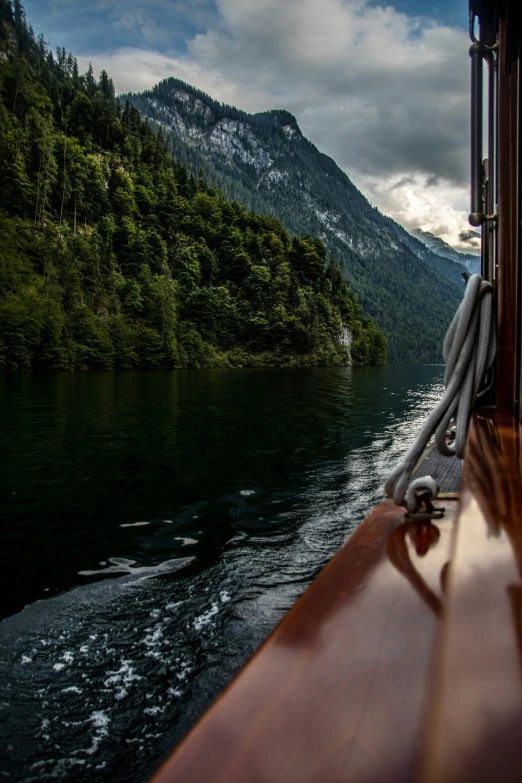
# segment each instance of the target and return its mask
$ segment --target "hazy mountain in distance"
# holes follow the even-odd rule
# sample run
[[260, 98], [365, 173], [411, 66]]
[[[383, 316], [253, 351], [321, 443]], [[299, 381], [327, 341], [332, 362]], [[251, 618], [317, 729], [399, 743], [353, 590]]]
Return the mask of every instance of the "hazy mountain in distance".
[[480, 255], [462, 253], [457, 251], [441, 239], [429, 232], [419, 229], [415, 229], [410, 233], [423, 243], [429, 250], [438, 255], [463, 265], [470, 274], [476, 273], [480, 273]]
[[173, 157], [184, 161], [195, 174], [201, 173], [207, 182], [223, 191], [225, 196], [255, 211], [276, 216], [293, 234], [319, 236], [337, 261], [347, 281], [357, 294], [363, 311], [372, 316], [387, 337], [389, 362], [441, 362], [441, 347], [444, 335], [462, 295], [459, 270], [448, 269], [437, 254], [412, 250], [409, 240], [396, 224], [373, 207], [332, 159], [320, 152], [302, 133], [294, 116], [281, 109], [252, 115], [214, 100], [204, 93], [174, 78], [163, 81], [147, 92], [120, 96], [122, 102], [129, 101], [167, 138]]
[[392, 226], [400, 241], [407, 245], [416, 256], [432, 266], [457, 285], [463, 290], [465, 286], [465, 280], [463, 273], [469, 272], [468, 268], [464, 265], [445, 256], [437, 254], [428, 248], [422, 241], [411, 234], [405, 229], [394, 221], [390, 219]]

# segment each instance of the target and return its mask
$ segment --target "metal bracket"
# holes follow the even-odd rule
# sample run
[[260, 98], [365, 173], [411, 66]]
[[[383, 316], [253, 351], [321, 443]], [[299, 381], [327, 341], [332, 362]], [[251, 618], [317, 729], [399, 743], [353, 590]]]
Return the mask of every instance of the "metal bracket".
[[432, 506], [432, 511], [425, 510], [416, 512], [407, 512], [405, 516], [405, 520], [408, 520], [420, 522], [428, 521], [434, 519], [441, 519], [444, 515], [445, 511], [445, 507], [436, 507]]

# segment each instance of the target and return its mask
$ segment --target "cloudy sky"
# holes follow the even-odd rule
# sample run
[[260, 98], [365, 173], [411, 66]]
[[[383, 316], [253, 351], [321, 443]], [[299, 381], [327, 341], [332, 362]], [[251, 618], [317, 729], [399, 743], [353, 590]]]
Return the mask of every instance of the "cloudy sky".
[[25, 0], [26, 14], [37, 32], [43, 32], [51, 47], [64, 46], [76, 55], [83, 70], [91, 59], [95, 70], [107, 69], [119, 92], [145, 90], [169, 75], [185, 80], [221, 100], [251, 112], [283, 107], [294, 113], [304, 134], [341, 166], [372, 203], [410, 229], [419, 228], [433, 232], [460, 250], [472, 250], [475, 239], [467, 239], [469, 156], [469, 68], [466, 0], [393, 0], [393, 5], [377, 0]]

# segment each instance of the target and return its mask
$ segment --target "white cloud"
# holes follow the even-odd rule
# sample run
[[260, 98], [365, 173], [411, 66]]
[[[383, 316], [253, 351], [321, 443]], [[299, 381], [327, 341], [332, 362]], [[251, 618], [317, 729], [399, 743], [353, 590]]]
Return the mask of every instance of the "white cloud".
[[455, 246], [467, 247], [458, 241], [460, 233], [467, 229], [469, 77], [468, 43], [465, 31], [443, 27], [423, 18], [411, 18], [390, 7], [370, 6], [362, 0], [217, 0], [219, 22], [187, 42], [187, 54], [171, 56], [152, 51], [122, 49], [91, 58], [97, 68], [105, 67], [113, 76], [118, 91], [147, 89], [162, 78], [173, 75], [197, 86], [216, 98], [249, 111], [284, 107], [295, 114], [304, 133], [323, 151], [332, 156], [378, 208], [411, 228], [420, 227], [438, 234]]
[[112, 51], [80, 55], [78, 59], [80, 70], [85, 71], [91, 61], [96, 74], [105, 68], [113, 79], [117, 93], [138, 92], [151, 88], [162, 79], [173, 76], [193, 85], [222, 101], [232, 104], [238, 95], [238, 91], [235, 85], [229, 82], [217, 72], [212, 72], [189, 58], [166, 55], [156, 51], [125, 47]]
[[372, 176], [354, 177], [355, 183], [367, 196], [372, 203], [379, 206], [381, 210], [409, 230], [420, 229], [431, 232], [462, 252], [475, 252], [478, 244], [475, 235], [460, 237], [461, 233], [468, 232], [469, 226], [467, 221], [468, 207], [467, 201], [468, 191], [446, 179], [438, 179], [434, 184], [430, 183], [430, 177], [409, 174], [402, 177], [379, 178]]

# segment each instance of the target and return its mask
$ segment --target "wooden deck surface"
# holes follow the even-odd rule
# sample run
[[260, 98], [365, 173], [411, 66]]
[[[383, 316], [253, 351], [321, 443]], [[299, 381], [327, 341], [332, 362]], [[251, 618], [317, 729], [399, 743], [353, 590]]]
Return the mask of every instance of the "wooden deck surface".
[[522, 500], [520, 428], [508, 414], [474, 416], [464, 468], [460, 516], [455, 501], [445, 501], [445, 519], [422, 527], [404, 521], [404, 511], [387, 500], [380, 503], [325, 568], [253, 658], [157, 773], [152, 783], [234, 782], [249, 783], [317, 783], [419, 781], [430, 783], [522, 780], [522, 589], [519, 570], [522, 565]]

